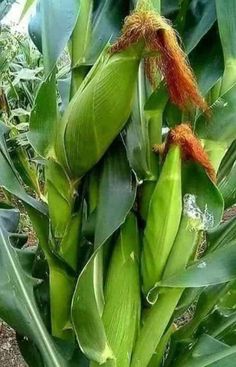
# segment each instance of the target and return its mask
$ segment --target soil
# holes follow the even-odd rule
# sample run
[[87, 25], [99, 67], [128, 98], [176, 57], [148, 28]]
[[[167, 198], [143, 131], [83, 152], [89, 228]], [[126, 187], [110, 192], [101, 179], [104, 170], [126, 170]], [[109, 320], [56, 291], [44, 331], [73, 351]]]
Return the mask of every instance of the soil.
[[16, 340], [14, 331], [8, 327], [4, 322], [3, 324], [0, 320], [0, 367], [27, 367], [21, 356], [20, 352], [18, 348]]

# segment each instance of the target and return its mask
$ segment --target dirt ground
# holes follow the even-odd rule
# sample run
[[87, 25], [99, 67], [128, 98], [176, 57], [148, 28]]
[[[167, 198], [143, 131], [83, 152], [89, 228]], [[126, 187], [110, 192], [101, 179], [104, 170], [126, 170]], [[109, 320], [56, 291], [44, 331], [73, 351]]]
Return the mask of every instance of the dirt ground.
[[4, 322], [3, 324], [0, 320], [0, 367], [27, 367], [20, 354], [15, 338], [15, 334]]

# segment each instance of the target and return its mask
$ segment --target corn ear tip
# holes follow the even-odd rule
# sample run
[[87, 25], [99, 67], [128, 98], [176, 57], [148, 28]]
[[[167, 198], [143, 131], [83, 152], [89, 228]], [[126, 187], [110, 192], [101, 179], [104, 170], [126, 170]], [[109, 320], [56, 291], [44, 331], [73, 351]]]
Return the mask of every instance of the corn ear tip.
[[214, 168], [210, 160], [208, 155], [204, 149], [198, 137], [194, 134], [190, 123], [181, 123], [169, 131], [165, 145], [154, 145], [154, 151], [160, 154], [161, 152], [165, 157], [169, 150], [171, 145], [179, 145], [181, 149], [182, 155], [183, 160], [192, 160], [202, 166], [205, 170], [210, 179], [216, 184], [217, 178], [216, 173]]

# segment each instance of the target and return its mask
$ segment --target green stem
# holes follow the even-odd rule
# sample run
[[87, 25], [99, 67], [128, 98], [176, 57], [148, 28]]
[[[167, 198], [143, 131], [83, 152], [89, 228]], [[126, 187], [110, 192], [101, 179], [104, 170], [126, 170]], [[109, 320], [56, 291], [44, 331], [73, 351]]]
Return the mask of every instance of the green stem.
[[178, 289], [168, 289], [162, 294], [160, 294], [158, 299], [154, 306], [150, 310], [145, 318], [143, 327], [141, 329], [139, 336], [137, 340], [132, 359], [131, 367], [147, 367], [168, 325], [171, 320], [173, 314], [182, 294], [184, 289], [176, 288]]
[[148, 363], [148, 367], [161, 367], [163, 363], [163, 360], [168, 342], [171, 336], [175, 330], [175, 328], [172, 324], [165, 333], [161, 339], [160, 343], [159, 343], [154, 355], [153, 356], [149, 364]]
[[49, 269], [50, 298], [51, 320], [52, 335], [65, 340], [70, 339], [73, 337], [72, 331], [68, 329], [70, 317], [70, 310], [72, 298], [75, 286], [75, 278], [68, 274], [64, 263], [57, 258], [52, 251], [49, 242], [49, 220], [47, 216], [42, 215], [26, 204], [26, 208], [29, 215], [35, 231], [38, 237], [40, 246], [48, 263]]

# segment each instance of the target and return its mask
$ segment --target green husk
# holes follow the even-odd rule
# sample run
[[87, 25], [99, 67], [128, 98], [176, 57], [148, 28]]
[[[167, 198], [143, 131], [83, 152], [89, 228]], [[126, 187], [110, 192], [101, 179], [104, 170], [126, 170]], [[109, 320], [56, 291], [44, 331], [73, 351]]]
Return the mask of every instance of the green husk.
[[[184, 290], [183, 288], [159, 288], [157, 301], [145, 315], [143, 327], [142, 327], [135, 347], [131, 365], [131, 367], [147, 367], [156, 351], [160, 350], [164, 339], [162, 339], [165, 332], [173, 316], [175, 310]], [[182, 217], [178, 232], [171, 251], [164, 273], [164, 277], [170, 276], [179, 271], [184, 269], [188, 263], [191, 256], [196, 247], [199, 231], [197, 225], [199, 222], [194, 224], [188, 214], [184, 213]]]
[[144, 242], [142, 256], [142, 268], [143, 288], [145, 295], [149, 292], [161, 278], [164, 269], [178, 230], [180, 222], [182, 208], [181, 185], [181, 155], [179, 146], [172, 146], [168, 153], [160, 176], [151, 199], [144, 236]]
[[115, 245], [109, 267], [105, 288], [105, 305], [103, 315], [103, 320], [108, 340], [114, 354], [115, 360], [108, 361], [103, 365], [108, 367], [115, 366], [129, 367], [130, 363], [132, 350], [139, 330], [139, 326], [141, 303], [140, 291], [139, 268], [139, 243], [137, 225], [135, 216], [131, 213], [120, 231], [119, 237]]
[[131, 364], [131, 367], [147, 367], [160, 342], [163, 335], [169, 323], [184, 289], [176, 288], [171, 289], [163, 290], [154, 306], [149, 310], [146, 316], [138, 338], [135, 346]]
[[57, 154], [73, 178], [80, 178], [98, 162], [114, 139], [119, 133], [127, 121], [131, 111], [140, 60], [142, 54], [143, 44], [138, 44], [129, 49], [112, 55], [105, 55], [95, 69], [92, 76], [85, 86], [80, 88], [70, 103], [61, 123], [60, 141], [57, 147]]

